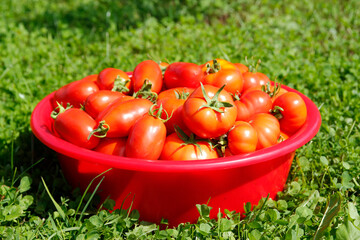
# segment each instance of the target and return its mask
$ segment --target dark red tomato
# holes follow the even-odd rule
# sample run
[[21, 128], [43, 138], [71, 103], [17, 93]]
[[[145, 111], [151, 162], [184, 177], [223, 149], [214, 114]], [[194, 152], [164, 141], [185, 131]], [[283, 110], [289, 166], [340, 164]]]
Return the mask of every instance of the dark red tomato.
[[170, 64], [165, 71], [164, 78], [164, 83], [167, 89], [179, 87], [183, 87], [196, 88], [200, 86], [200, 82], [203, 80], [204, 74], [200, 66], [196, 64], [192, 63], [182, 62], [176, 62], [171, 64]]
[[301, 128], [304, 124], [306, 120], [307, 116], [307, 110], [306, 105], [302, 98], [297, 93], [291, 92], [287, 92], [280, 96], [275, 100], [273, 104], [274, 109], [276, 105], [284, 110], [277, 112], [279, 113], [274, 115], [279, 119], [280, 125], [281, 130], [287, 133], [292, 134]]
[[94, 93], [88, 96], [85, 102], [84, 107], [85, 111], [92, 117], [96, 119], [99, 113], [103, 111], [106, 107], [114, 101], [125, 96], [123, 93], [111, 91], [109, 90], [101, 90], [99, 91]]
[[204, 141], [199, 141], [195, 144], [187, 143], [180, 139], [177, 133], [172, 133], [166, 138], [165, 142], [160, 158], [162, 160], [182, 161], [187, 160], [198, 160], [218, 158], [218, 154], [215, 150], [211, 148], [208, 142]]
[[59, 113], [54, 122], [54, 129], [59, 136], [63, 139], [80, 147], [88, 149], [92, 149], [96, 147], [99, 142], [99, 138], [93, 135], [88, 140], [88, 138], [92, 131], [96, 128], [98, 124], [92, 117], [82, 110], [77, 108], [71, 108]]
[[249, 123], [241, 121], [237, 121], [236, 123], [235, 121], [234, 127], [229, 131], [228, 136], [228, 146], [230, 150], [230, 152], [234, 155], [248, 153], [255, 151], [257, 146], [258, 139], [257, 132]]
[[147, 60], [138, 64], [135, 68], [133, 72], [132, 79], [133, 88], [134, 92], [136, 92], [141, 89], [145, 81], [146, 80], [147, 80], [152, 84], [151, 89], [152, 92], [158, 93], [162, 90], [163, 80], [162, 71], [159, 65], [159, 64], [152, 60]]
[[[266, 93], [260, 90], [253, 90], [241, 96], [240, 100], [245, 106], [247, 110], [240, 113], [238, 113], [238, 121], [249, 121], [250, 119], [254, 114], [261, 113], [269, 113], [272, 107], [272, 102], [270, 96]], [[250, 114], [250, 118], [249, 117]]]
[[133, 126], [137, 119], [141, 118], [144, 114], [148, 113], [149, 109], [153, 104], [152, 102], [146, 99], [135, 99], [124, 101], [123, 102], [121, 97], [119, 100], [116, 100], [100, 113], [97, 118], [97, 122], [104, 121], [109, 126], [109, 130], [107, 133], [107, 137], [112, 138], [120, 137], [124, 137], [128, 136], [131, 128]]
[[100, 139], [100, 141], [96, 148], [93, 149], [94, 151], [102, 153], [112, 155], [125, 157], [126, 140], [128, 139], [124, 138], [102, 138], [104, 139]]
[[58, 106], [57, 102], [63, 106], [66, 107], [68, 103], [74, 107], [76, 108], [80, 108], [84, 103], [87, 97], [92, 94], [100, 90], [98, 86], [94, 81], [84, 78], [85, 79], [78, 80], [65, 85], [59, 89], [55, 92], [52, 104], [54, 108]]
[[247, 72], [243, 73], [243, 75], [244, 80], [243, 91], [246, 91], [247, 89], [261, 85], [266, 85], [270, 80], [265, 74], [258, 72]]
[[242, 74], [236, 69], [220, 69], [220, 70], [214, 73], [210, 73], [205, 76], [203, 82], [205, 84], [209, 84], [220, 88], [224, 85], [226, 85], [224, 89], [230, 93], [234, 94], [239, 93], [242, 91], [244, 81], [243, 78]]
[[[163, 109], [167, 112], [162, 113], [161, 119], [165, 119], [169, 116], [172, 116], [169, 120], [165, 122], [165, 125], [167, 130], [167, 134], [173, 133], [175, 131], [174, 127], [177, 126], [181, 128], [184, 132], [189, 133], [189, 131], [184, 123], [182, 119], [182, 107], [188, 96], [192, 93], [194, 89], [190, 88], [182, 87], [170, 89], [164, 91], [159, 94], [157, 104], [158, 106], [162, 105]], [[166, 113], [169, 114], [166, 117]]]
[[166, 127], [161, 119], [148, 114], [146, 114], [135, 122], [129, 134], [126, 145], [125, 155], [128, 157], [155, 160], [159, 158], [163, 148], [166, 137]]
[[248, 72], [249, 68], [245, 65], [240, 63], [234, 63], [234, 64], [242, 74], [246, 72]]
[[113, 68], [106, 68], [101, 71], [98, 76], [97, 81], [98, 84], [100, 89], [105, 90], [111, 90], [121, 92], [125, 94], [129, 94], [132, 90], [132, 86], [130, 78], [125, 72], [119, 69]]
[[280, 127], [278, 119], [273, 116], [273, 115], [266, 113], [259, 113], [255, 115], [254, 115], [252, 119], [249, 122], [252, 126], [257, 132], [258, 137], [257, 150], [269, 147], [274, 145], [278, 143], [278, 139], [280, 135]]
[[202, 138], [216, 138], [228, 132], [235, 122], [237, 115], [237, 110], [235, 106], [231, 95], [226, 90], [210, 85], [204, 85], [194, 90], [194, 91], [184, 103], [182, 113], [182, 118], [187, 127], [198, 136]]

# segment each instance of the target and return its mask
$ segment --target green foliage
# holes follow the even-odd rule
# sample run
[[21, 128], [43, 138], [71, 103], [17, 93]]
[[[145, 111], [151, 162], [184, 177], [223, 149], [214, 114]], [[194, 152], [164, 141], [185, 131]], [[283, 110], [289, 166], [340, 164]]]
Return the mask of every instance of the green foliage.
[[[0, 99], [0, 238], [7, 239], [250, 239], [360, 239], [360, 167], [359, 163], [360, 149], [360, 55], [360, 11], [360, 2], [355, 0], [337, 1], [276, 1], [272, 0], [252, 1], [204, 1], [185, 0], [163, 1], [156, 0], [146, 1], [76, 0], [72, 1], [18, 0], [4, 0], [0, 6]], [[32, 136], [29, 122], [32, 110], [43, 97], [67, 83], [98, 72], [106, 67], [115, 67], [128, 71], [132, 71], [138, 62], [147, 59], [203, 63], [216, 57], [224, 58], [234, 62], [253, 63], [261, 59], [259, 71], [266, 73], [272, 79], [279, 79], [310, 97], [319, 107], [322, 117], [322, 126], [316, 137], [297, 151], [284, 192], [279, 193], [277, 199], [262, 199], [257, 206], [245, 205], [245, 213], [242, 217], [230, 209], [218, 214], [218, 218], [210, 219], [209, 211], [219, 211], [206, 205], [193, 206], [199, 210], [199, 220], [196, 224], [183, 223], [174, 228], [166, 228], [166, 220], [160, 225], [138, 221], [141, 213], [127, 209], [118, 209], [110, 213], [97, 208], [98, 202], [97, 196], [91, 192], [80, 194], [79, 190], [71, 191], [62, 174], [55, 155]], [[103, 204], [108, 209], [112, 209], [115, 203], [110, 199]]]

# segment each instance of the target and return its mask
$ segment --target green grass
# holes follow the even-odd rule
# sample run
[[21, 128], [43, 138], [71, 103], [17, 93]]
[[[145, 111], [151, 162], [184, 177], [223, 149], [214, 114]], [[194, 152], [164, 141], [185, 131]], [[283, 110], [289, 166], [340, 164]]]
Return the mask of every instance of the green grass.
[[[138, 1], [82, 0], [68, 1], [22, 0], [16, 1], [4, 0], [0, 6], [0, 136], [0, 237], [4, 239], [123, 239], [155, 238], [162, 239], [208, 239], [360, 239], [360, 166], [359, 162], [360, 150], [360, 55], [360, 2], [355, 0], [343, 1], [217, 1]], [[116, 67], [130, 72], [141, 61], [147, 59], [202, 63], [215, 57], [221, 57], [232, 61], [245, 63], [245, 57], [256, 60], [261, 59], [260, 71], [266, 73], [271, 79], [284, 77], [284, 83], [299, 90], [309, 97], [319, 106], [322, 117], [322, 126], [317, 136], [309, 143], [298, 150], [284, 192], [279, 193], [278, 201], [264, 200], [242, 220], [230, 208], [227, 216], [217, 219], [208, 219], [209, 206], [199, 206], [199, 220], [197, 224], [181, 224], [176, 228], [161, 230], [157, 225], [138, 222], [139, 213], [135, 211], [118, 210], [111, 213], [96, 210], [97, 197], [88, 192], [84, 197], [77, 191], [72, 191], [66, 183], [54, 154], [33, 137], [29, 123], [32, 110], [42, 98], [66, 83], [100, 71], [106, 67]]]

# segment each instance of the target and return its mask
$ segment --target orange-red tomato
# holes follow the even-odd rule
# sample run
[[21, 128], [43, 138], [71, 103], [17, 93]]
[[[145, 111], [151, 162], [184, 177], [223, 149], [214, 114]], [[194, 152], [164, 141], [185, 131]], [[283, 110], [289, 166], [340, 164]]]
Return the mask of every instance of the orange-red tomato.
[[130, 77], [123, 71], [119, 69], [113, 68], [106, 68], [101, 71], [98, 76], [97, 83], [98, 84], [100, 89], [105, 90], [111, 90], [121, 92], [125, 94], [129, 94], [131, 92], [132, 88]]
[[84, 108], [87, 113], [92, 117], [95, 119], [98, 115], [101, 112], [110, 104], [114, 101], [125, 96], [123, 93], [111, 91], [109, 90], [101, 90], [99, 91], [94, 93], [88, 96], [84, 104]]
[[159, 159], [164, 160], [180, 161], [189, 160], [197, 160], [208, 159], [219, 158], [218, 154], [215, 150], [211, 148], [208, 142], [204, 141], [199, 141], [195, 143], [197, 144], [185, 143], [176, 133], [172, 133], [166, 138], [164, 146], [161, 154]]
[[280, 127], [278, 119], [273, 116], [273, 115], [266, 113], [259, 113], [255, 115], [254, 115], [252, 119], [249, 122], [254, 129], [256, 130], [258, 137], [257, 150], [269, 147], [274, 145], [277, 144], [279, 136], [280, 136]]
[[285, 90], [287, 89], [281, 88], [281, 87], [274, 92], [275, 90], [274, 86], [270, 86], [269, 90], [268, 88], [263, 85], [259, 85], [254, 87], [249, 88], [245, 91], [242, 92], [242, 95], [244, 95], [249, 92], [255, 90], [263, 90], [263, 87], [265, 87], [265, 91], [271, 98], [272, 102], [274, 102], [276, 98], [289, 91]]
[[275, 100], [273, 104], [273, 108], [277, 106], [283, 109], [275, 116], [279, 118], [280, 126], [281, 130], [287, 133], [291, 134], [295, 132], [301, 128], [304, 124], [306, 120], [307, 116], [307, 110], [306, 105], [302, 98], [297, 93], [291, 92], [287, 92], [280, 96]]
[[134, 70], [133, 72], [132, 79], [133, 88], [134, 92], [136, 92], [140, 90], [146, 80], [150, 83], [152, 84], [151, 89], [152, 92], [158, 93], [162, 90], [163, 80], [162, 71], [159, 65], [159, 64], [152, 60], [145, 60], [137, 65]]
[[242, 74], [246, 72], [248, 72], [249, 68], [245, 65], [240, 63], [234, 63], [234, 64]]
[[[226, 60], [218, 58], [216, 58], [216, 64], [221, 67], [217, 70], [224, 69], [231, 69], [238, 70], [238, 67], [232, 63]], [[202, 66], [202, 70], [204, 73], [208, 73], [210, 68], [215, 68], [218, 66], [214, 66], [214, 60], [209, 60], [211, 61], [208, 61], [204, 64]]]
[[237, 114], [237, 110], [235, 106], [231, 95], [227, 91], [211, 85], [204, 85], [194, 90], [194, 91], [185, 102], [183, 106], [182, 115], [183, 121], [190, 130], [198, 136], [202, 138], [216, 138], [226, 133], [232, 127], [235, 122]]
[[253, 87], [264, 85], [271, 81], [270, 80], [265, 74], [258, 72], [246, 72], [242, 74], [244, 79], [243, 91], [245, 91], [250, 88]]
[[235, 122], [234, 127], [229, 131], [228, 136], [228, 146], [230, 150], [231, 153], [235, 155], [238, 154], [250, 153], [256, 150], [258, 140], [257, 131], [247, 122], [242, 121], [239, 121]]
[[166, 128], [164, 124], [161, 119], [148, 114], [147, 114], [142, 117], [138, 119], [132, 127], [129, 134], [126, 145], [125, 155], [128, 157], [146, 159], [155, 160], [159, 158], [163, 148], [165, 142], [166, 136]]
[[124, 157], [125, 155], [126, 142], [126, 138], [102, 138], [104, 139], [100, 139], [100, 141], [98, 145], [93, 150], [97, 152], [101, 152], [102, 153], [111, 155], [120, 156]]
[[234, 69], [230, 68], [232, 69], [221, 69], [218, 71], [214, 73], [210, 73], [205, 76], [203, 82], [205, 84], [209, 84], [220, 88], [224, 85], [226, 85], [224, 89], [230, 93], [234, 94], [239, 93], [242, 91], [244, 81], [242, 75], [238, 69]]
[[194, 63], [180, 62], [174, 62], [176, 63], [171, 63], [166, 69], [164, 75], [164, 83], [167, 89], [179, 87], [185, 87], [194, 88], [199, 87], [202, 80], [203, 80], [204, 74], [200, 66]]

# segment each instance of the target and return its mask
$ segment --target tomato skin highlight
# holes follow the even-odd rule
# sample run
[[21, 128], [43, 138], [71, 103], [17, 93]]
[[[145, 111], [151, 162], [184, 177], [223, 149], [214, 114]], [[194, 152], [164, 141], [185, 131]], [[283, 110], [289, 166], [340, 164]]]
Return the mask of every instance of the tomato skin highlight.
[[[218, 100], [221, 102], [226, 102], [231, 104], [231, 107], [221, 107], [220, 110], [224, 112], [221, 113], [216, 111], [209, 107], [201, 107], [207, 104], [206, 100], [203, 94], [201, 87], [197, 88], [194, 91], [185, 102], [183, 106], [182, 114], [182, 118], [186, 126], [196, 135], [202, 138], [215, 138], [220, 136], [226, 133], [232, 127], [235, 122], [237, 115], [237, 110], [235, 106], [231, 95], [227, 91], [223, 90], [219, 93]], [[211, 85], [203, 85], [207, 96], [212, 99], [219, 88]]]
[[205, 76], [203, 82], [205, 84], [209, 84], [220, 88], [224, 85], [226, 85], [224, 89], [230, 93], [234, 94], [239, 93], [242, 91], [243, 87], [243, 82], [244, 82], [242, 74], [235, 68], [233, 68], [228, 69], [222, 69], [217, 72], [213, 73], [211, 73]]
[[280, 107], [284, 110], [279, 113], [283, 116], [279, 121], [281, 130], [291, 135], [301, 128], [304, 124], [306, 120], [307, 116], [307, 110], [306, 105], [302, 98], [297, 93], [291, 92], [287, 92], [280, 96], [275, 100], [273, 104], [273, 108], [276, 106]]
[[108, 90], [101, 90], [99, 91], [94, 93], [88, 96], [84, 104], [84, 108], [87, 113], [92, 117], [96, 119], [99, 113], [103, 111], [106, 107], [114, 101], [125, 96], [125, 95], [119, 92], [116, 92]]
[[128, 81], [125, 85], [125, 87], [130, 91], [120, 91], [125, 94], [129, 94], [132, 90], [131, 85], [132, 87], [131, 82], [129, 76], [123, 71], [119, 69], [113, 68], [105, 68], [98, 74], [97, 83], [98, 84], [100, 89], [103, 90], [113, 90], [114, 86], [115, 80], [119, 77], [123, 79], [123, 81]]
[[104, 139], [100, 139], [100, 141], [98, 145], [93, 149], [94, 151], [102, 153], [112, 155], [125, 157], [126, 141], [128, 139], [124, 138], [102, 138]]
[[269, 147], [274, 145], [278, 143], [278, 139], [280, 135], [280, 125], [278, 119], [273, 116], [273, 115], [266, 113], [259, 113], [254, 115], [252, 119], [249, 122], [253, 128], [257, 131], [258, 137], [258, 143], [256, 149], [257, 150]]
[[176, 133], [172, 133], [166, 138], [163, 149], [160, 156], [160, 160], [182, 161], [195, 160], [201, 160], [217, 158], [219, 157], [218, 153], [210, 147], [209, 143], [202, 141], [196, 143], [200, 146], [201, 150], [194, 144], [184, 144], [184, 141], [180, 139]]
[[134, 70], [133, 72], [132, 79], [133, 88], [134, 92], [137, 92], [143, 86], [144, 82], [146, 79], [152, 84], [151, 89], [152, 92], [158, 93], [162, 90], [163, 80], [162, 71], [159, 65], [159, 64], [152, 60], [145, 60], [137, 65]]
[[131, 128], [138, 119], [148, 112], [150, 108], [153, 104], [152, 102], [146, 99], [133, 99], [125, 101], [121, 101], [121, 97], [120, 99], [116, 101], [111, 104], [99, 114], [96, 120], [98, 122], [103, 121], [111, 127], [107, 133], [107, 137], [111, 138], [120, 137], [124, 137], [128, 136]]
[[[258, 113], [269, 113], [272, 107], [272, 102], [270, 96], [266, 93], [260, 90], [253, 90], [241, 96], [240, 101], [241, 102], [245, 105], [247, 109], [250, 114], [250, 117]], [[245, 114], [240, 118], [236, 120], [244, 121], [248, 121], [250, 120], [247, 116], [247, 112], [245, 112]], [[238, 113], [238, 117], [239, 115], [241, 113]]]
[[99, 142], [99, 138], [95, 136], [91, 136], [88, 141], [88, 137], [93, 130], [97, 127], [97, 123], [92, 117], [82, 110], [77, 108], [71, 108], [59, 114], [56, 118], [54, 122], [54, 129], [59, 136], [63, 139], [80, 147], [88, 149], [92, 149], [96, 147]]
[[55, 92], [53, 100], [52, 105], [54, 108], [58, 106], [57, 103], [59, 103], [64, 107], [66, 107], [68, 103], [72, 106], [76, 108], [80, 108], [84, 103], [87, 97], [92, 94], [99, 91], [99, 88], [97, 84], [92, 80], [88, 80], [90, 79], [86, 77], [83, 79], [79, 80], [69, 83], [65, 85], [60, 88]]
[[174, 88], [179, 87], [183, 87], [196, 88], [200, 86], [200, 82], [202, 82], [204, 76], [204, 72], [202, 70], [200, 66], [194, 63], [180, 62], [174, 62], [169, 65], [166, 69], [164, 75], [164, 82], [166, 89]]
[[256, 150], [258, 140], [257, 131], [247, 122], [242, 121], [238, 121], [234, 123], [234, 128], [231, 129], [228, 134], [228, 146], [230, 150], [230, 152], [234, 155], [248, 153], [252, 152]]
[[243, 87], [243, 91], [245, 91], [250, 88], [259, 86], [264, 85], [271, 81], [270, 80], [265, 74], [258, 72], [246, 72], [244, 73], [243, 74], [244, 83]]

